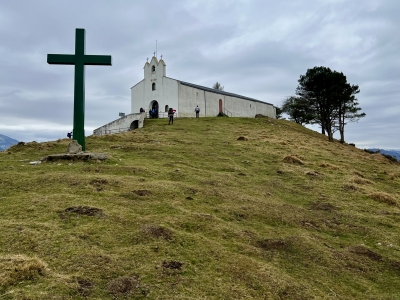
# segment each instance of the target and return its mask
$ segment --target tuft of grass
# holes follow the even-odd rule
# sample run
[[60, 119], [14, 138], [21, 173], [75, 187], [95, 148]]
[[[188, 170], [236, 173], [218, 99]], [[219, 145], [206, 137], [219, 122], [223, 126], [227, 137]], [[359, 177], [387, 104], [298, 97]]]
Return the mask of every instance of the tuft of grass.
[[21, 283], [25, 281], [33, 281], [41, 277], [46, 275], [47, 271], [47, 266], [43, 261], [36, 257], [31, 258], [24, 255], [9, 255], [0, 257], [0, 269], [2, 270], [0, 274], [0, 286], [13, 286]]
[[327, 168], [335, 170], [339, 169], [339, 167], [330, 163], [321, 163], [319, 166], [323, 168]]
[[291, 163], [295, 164], [304, 165], [304, 162], [300, 159], [297, 157], [293, 155], [289, 155], [287, 156], [282, 160], [287, 163]]
[[390, 194], [384, 192], [380, 192], [374, 192], [368, 195], [368, 197], [374, 200], [379, 202], [384, 203], [391, 205], [397, 205], [398, 203], [395, 197]]
[[356, 177], [351, 178], [350, 181], [351, 182], [361, 185], [365, 185], [368, 184], [366, 185], [374, 184], [371, 180], [356, 176]]

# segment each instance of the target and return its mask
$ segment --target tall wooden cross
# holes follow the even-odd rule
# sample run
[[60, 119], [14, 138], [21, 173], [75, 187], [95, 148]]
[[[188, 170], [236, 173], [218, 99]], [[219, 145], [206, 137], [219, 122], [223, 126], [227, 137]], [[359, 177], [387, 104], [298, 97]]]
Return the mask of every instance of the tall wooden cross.
[[84, 82], [85, 76], [85, 65], [112, 65], [111, 60], [113, 59], [108, 55], [85, 55], [85, 29], [80, 29], [76, 28], [75, 50], [75, 54], [48, 54], [47, 61], [50, 64], [54, 64], [75, 65], [74, 86], [74, 103], [73, 126], [73, 139], [78, 141], [78, 143], [82, 146], [82, 150], [85, 151], [84, 115], [85, 109], [85, 86]]

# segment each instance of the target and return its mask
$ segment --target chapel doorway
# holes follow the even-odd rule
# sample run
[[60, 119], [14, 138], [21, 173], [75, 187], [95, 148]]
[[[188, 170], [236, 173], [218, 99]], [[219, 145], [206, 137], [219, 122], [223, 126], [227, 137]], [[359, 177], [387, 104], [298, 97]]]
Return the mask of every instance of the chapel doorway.
[[219, 99], [219, 113], [222, 113], [223, 111], [222, 99]]
[[159, 116], [159, 105], [157, 101], [155, 100], [154, 100], [150, 102], [149, 109], [150, 113], [149, 111], [149, 117], [152, 118], [158, 118]]

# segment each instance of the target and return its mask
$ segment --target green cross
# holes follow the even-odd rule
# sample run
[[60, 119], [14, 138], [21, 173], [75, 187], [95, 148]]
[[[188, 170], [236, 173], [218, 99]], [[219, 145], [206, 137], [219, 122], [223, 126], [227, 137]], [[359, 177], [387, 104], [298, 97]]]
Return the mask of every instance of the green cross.
[[76, 31], [75, 50], [75, 54], [48, 54], [47, 59], [48, 64], [54, 64], [75, 65], [74, 88], [74, 105], [73, 128], [73, 139], [77, 141], [82, 147], [82, 150], [85, 151], [84, 115], [85, 97], [84, 79], [85, 77], [85, 65], [111, 65], [111, 56], [107, 55], [85, 55], [85, 29], [78, 29], [77, 27]]

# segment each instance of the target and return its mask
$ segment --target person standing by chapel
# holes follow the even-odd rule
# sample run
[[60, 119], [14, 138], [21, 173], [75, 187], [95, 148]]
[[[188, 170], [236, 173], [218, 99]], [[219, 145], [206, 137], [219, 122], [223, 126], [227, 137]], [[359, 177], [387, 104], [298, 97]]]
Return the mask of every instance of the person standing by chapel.
[[198, 104], [195, 109], [196, 114], [196, 118], [199, 118], [200, 107], [199, 109]]
[[170, 125], [171, 121], [173, 126], [173, 123], [174, 113], [177, 111], [175, 110], [171, 107], [170, 109], [169, 107], [168, 113], [169, 121], [168, 125]]

